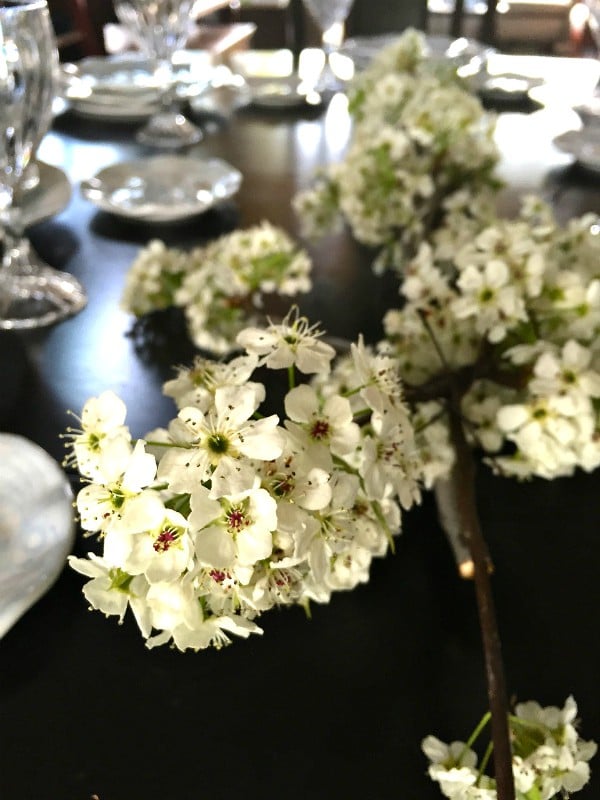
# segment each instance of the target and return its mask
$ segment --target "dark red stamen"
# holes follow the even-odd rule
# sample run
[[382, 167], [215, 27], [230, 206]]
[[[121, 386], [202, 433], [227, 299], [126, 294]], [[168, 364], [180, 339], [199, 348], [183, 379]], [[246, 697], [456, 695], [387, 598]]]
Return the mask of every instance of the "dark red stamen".
[[177, 539], [178, 535], [176, 531], [172, 529], [166, 529], [160, 533], [154, 542], [153, 547], [156, 552], [166, 552]]
[[243, 527], [246, 523], [246, 519], [242, 511], [236, 509], [232, 509], [227, 516], [228, 522], [228, 527], [234, 530], [238, 530]]
[[310, 432], [311, 438], [319, 440], [326, 438], [329, 434], [330, 427], [328, 422], [325, 420], [316, 420], [313, 424]]

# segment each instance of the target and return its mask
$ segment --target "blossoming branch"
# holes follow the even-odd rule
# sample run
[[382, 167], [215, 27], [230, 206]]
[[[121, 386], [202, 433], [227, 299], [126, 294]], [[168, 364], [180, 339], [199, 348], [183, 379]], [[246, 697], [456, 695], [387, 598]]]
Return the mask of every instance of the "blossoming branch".
[[[544, 707], [533, 701], [518, 704], [510, 718], [513, 756], [512, 769], [518, 800], [550, 800], [557, 796], [568, 797], [572, 793], [580, 790], [588, 783], [590, 775], [589, 761], [597, 751], [595, 742], [582, 740], [577, 731], [577, 705], [572, 697], [568, 697], [562, 710], [554, 706]], [[430, 761], [429, 776], [439, 784], [442, 794], [451, 800], [497, 800], [496, 781], [487, 772], [491, 750], [488, 745], [479, 764], [474, 745], [489, 721], [489, 712], [476, 728], [467, 742], [455, 741], [448, 745], [433, 736], [426, 737], [422, 743], [422, 749]]]
[[[340, 392], [325, 379], [335, 352], [307, 322], [292, 311], [282, 324], [243, 330], [237, 338], [246, 353], [224, 363], [198, 358], [190, 369], [182, 369], [164, 388], [181, 410], [168, 425], [134, 441], [125, 423], [126, 407], [111, 391], [86, 402], [79, 430], [71, 431], [72, 455], [87, 484], [78, 494], [77, 506], [83, 530], [100, 535], [103, 555], [91, 553], [87, 559], [71, 557], [71, 566], [89, 578], [83, 591], [91, 606], [121, 619], [130, 607], [150, 647], [171, 641], [181, 650], [224, 645], [232, 633], [242, 636], [262, 632], [255, 619], [274, 606], [328, 602], [333, 591], [348, 589], [368, 580], [371, 559], [385, 555], [401, 527], [401, 511], [420, 498], [421, 462], [394, 361], [376, 357], [360, 342], [352, 347], [352, 366], [346, 367], [353, 391]], [[252, 378], [258, 367], [282, 371], [290, 386], [284, 398], [284, 417], [260, 414], [266, 387]], [[319, 382], [296, 384], [296, 375], [319, 375]]]
[[441, 69], [439, 64], [427, 58], [426, 38], [417, 31], [409, 30], [396, 41], [383, 49], [357, 78], [350, 90], [350, 111], [353, 116], [352, 141], [343, 159], [321, 171], [314, 186], [299, 193], [294, 200], [294, 206], [302, 222], [304, 234], [313, 239], [347, 224], [357, 241], [381, 250], [375, 266], [379, 269], [402, 262], [406, 250], [410, 251], [444, 220], [445, 214], [457, 202], [467, 206], [476, 197], [492, 194], [499, 184], [493, 173], [499, 157], [493, 138], [495, 117], [485, 111], [477, 97], [457, 78], [455, 70]]

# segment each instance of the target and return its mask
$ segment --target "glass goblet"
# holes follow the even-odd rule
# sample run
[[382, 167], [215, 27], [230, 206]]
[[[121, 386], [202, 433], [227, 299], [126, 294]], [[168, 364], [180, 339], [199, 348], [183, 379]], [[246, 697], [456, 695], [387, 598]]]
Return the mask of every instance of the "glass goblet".
[[200, 141], [203, 135], [199, 127], [190, 122], [181, 112], [173, 66], [173, 57], [176, 51], [184, 47], [194, 24], [193, 11], [197, 0], [114, 0], [114, 6], [117, 17], [139, 42], [146, 54], [154, 62], [154, 72], [161, 91], [161, 110], [150, 118], [146, 125], [139, 131], [136, 138], [143, 144], [165, 148], [174, 148], [192, 145]]
[[0, 329], [25, 329], [48, 325], [77, 312], [86, 304], [86, 294], [77, 280], [72, 276], [54, 269], [33, 257], [24, 234], [23, 214], [19, 204], [18, 187], [42, 132], [50, 126], [58, 58], [53, 30], [46, 0], [1, 0], [0, 5], [0, 224], [3, 235], [3, 252], [0, 270]]
[[587, 7], [589, 13], [588, 24], [590, 32], [593, 38], [596, 49], [600, 52], [600, 0], [585, 0], [585, 4]]
[[331, 67], [331, 56], [339, 49], [343, 35], [343, 26], [353, 5], [354, 0], [303, 0], [305, 6], [318, 26], [321, 36], [321, 47], [325, 56], [325, 64], [316, 87], [317, 91], [338, 91], [341, 87], [341, 83], [334, 73]]

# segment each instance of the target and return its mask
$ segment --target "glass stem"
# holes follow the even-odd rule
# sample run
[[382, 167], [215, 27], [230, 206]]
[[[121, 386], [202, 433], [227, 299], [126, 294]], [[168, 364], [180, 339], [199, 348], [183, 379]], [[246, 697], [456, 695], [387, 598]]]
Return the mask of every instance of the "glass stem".
[[28, 240], [24, 235], [25, 228], [22, 211], [18, 204], [13, 204], [2, 214], [3, 247], [2, 268], [16, 274], [28, 274], [32, 272], [30, 244]]
[[176, 86], [172, 63], [169, 58], [157, 59], [157, 63], [155, 73], [159, 81], [160, 90], [161, 113], [176, 113], [178, 110], [178, 102]]
[[331, 68], [331, 55], [335, 52], [337, 48], [329, 41], [327, 36], [323, 36], [321, 43], [321, 48], [324, 54], [324, 64], [323, 71], [325, 74], [329, 74], [333, 75], [333, 72]]

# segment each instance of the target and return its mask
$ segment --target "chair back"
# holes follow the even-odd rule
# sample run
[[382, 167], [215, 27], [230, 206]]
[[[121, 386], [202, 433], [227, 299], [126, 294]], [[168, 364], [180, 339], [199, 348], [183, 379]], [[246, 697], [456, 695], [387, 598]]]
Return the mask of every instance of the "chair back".
[[427, 0], [354, 0], [353, 6], [348, 17], [346, 28], [347, 36], [368, 36], [389, 33], [400, 32], [410, 27], [425, 31], [427, 27]]
[[96, 55], [101, 55], [104, 51], [99, 33], [93, 24], [87, 0], [47, 0], [55, 31], [58, 51], [61, 58], [70, 57], [69, 53], [76, 53], [80, 57]]
[[[497, 4], [498, 0], [487, 0], [486, 9], [481, 17], [481, 21], [478, 34], [478, 38], [481, 42], [491, 46], [495, 45], [496, 37], [496, 22]], [[466, 13], [464, 5], [464, 0], [455, 0], [454, 9], [452, 13], [450, 29], [451, 36], [457, 38], [464, 35], [464, 25]]]

